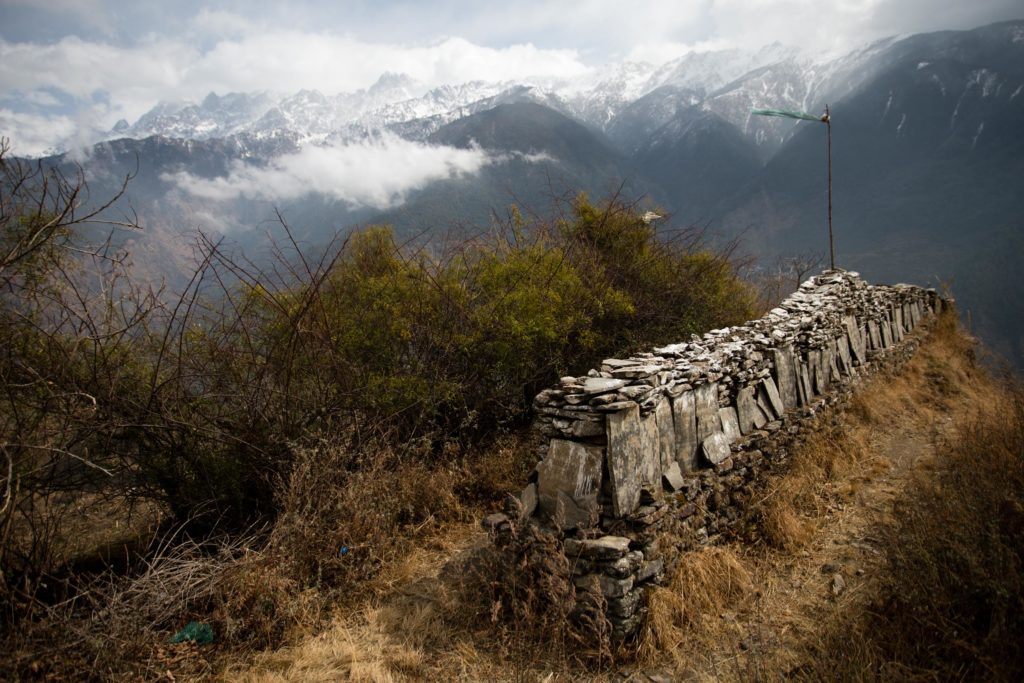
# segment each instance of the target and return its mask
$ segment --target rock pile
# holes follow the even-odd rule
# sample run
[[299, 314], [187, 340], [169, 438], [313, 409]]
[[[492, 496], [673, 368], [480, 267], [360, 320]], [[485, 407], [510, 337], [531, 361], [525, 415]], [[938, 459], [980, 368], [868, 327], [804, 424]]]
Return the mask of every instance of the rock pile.
[[629, 636], [643, 618], [642, 587], [663, 575], [665, 552], [657, 547], [657, 536], [668, 530], [697, 544], [738, 520], [762, 469], [785, 456], [785, 444], [823, 407], [843, 394], [839, 391], [883, 358], [900, 359], [913, 350], [894, 353], [908, 333], [944, 304], [934, 291], [908, 285], [870, 286], [852, 272], [833, 270], [812, 278], [764, 318], [624, 359], [609, 359], [583, 377], [567, 377], [535, 397], [536, 428], [543, 437], [538, 466], [515, 508], [520, 523], [537, 523], [557, 528], [566, 535], [565, 550], [575, 568], [577, 586], [600, 590], [608, 604], [607, 616], [617, 637]]

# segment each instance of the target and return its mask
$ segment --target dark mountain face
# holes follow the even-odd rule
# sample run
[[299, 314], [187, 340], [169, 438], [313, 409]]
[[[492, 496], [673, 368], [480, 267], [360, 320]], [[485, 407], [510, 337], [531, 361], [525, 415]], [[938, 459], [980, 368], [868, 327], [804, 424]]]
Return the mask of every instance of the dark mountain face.
[[[1009, 323], [1001, 312], [1006, 300], [990, 296], [1010, 280], [1004, 270], [985, 267], [985, 255], [1017, 247], [1024, 230], [1024, 28], [1017, 22], [968, 32], [921, 35], [898, 43], [878, 57], [886, 67], [847, 98], [832, 105], [834, 217], [837, 265], [859, 270], [874, 281], [950, 282], [963, 308], [972, 310], [975, 320], [1003, 322], [982, 324], [999, 349], [1022, 365], [1024, 322]], [[770, 161], [756, 179], [719, 206], [725, 228], [735, 233], [745, 229], [749, 248], [766, 256], [826, 249], [825, 126], [808, 122]]]
[[546, 154], [569, 165], [587, 165], [614, 166], [626, 163], [625, 158], [616, 151], [603, 135], [546, 106], [532, 102], [516, 102], [497, 106], [491, 109], [452, 122], [430, 136], [430, 143], [466, 148], [475, 145], [487, 150], [528, 154]]
[[498, 106], [448, 124], [429, 137], [431, 143], [462, 148], [478, 147], [496, 158], [476, 175], [434, 183], [413, 195], [399, 207], [375, 216], [372, 221], [392, 224], [400, 234], [421, 234], [434, 230], [445, 232], [470, 232], [487, 227], [496, 211], [499, 215], [513, 203], [529, 211], [543, 213], [551, 209], [553, 202], [584, 190], [597, 198], [619, 190], [629, 197], [638, 197], [648, 192], [652, 185], [639, 177], [629, 159], [616, 150], [602, 134], [543, 105], [531, 102], [515, 102]]
[[716, 206], [756, 176], [761, 167], [755, 145], [734, 126], [715, 114], [692, 109], [683, 111], [655, 132], [644, 146], [637, 151], [636, 162], [650, 176], [659, 180], [660, 187], [671, 200], [678, 222], [697, 224], [713, 220]]
[[700, 113], [699, 104], [705, 93], [700, 90], [687, 89], [666, 85], [658, 88], [629, 104], [612, 120], [607, 129], [607, 135], [618, 148], [627, 154], [633, 155], [641, 148], [649, 145], [656, 131], [679, 117], [685, 117], [689, 112], [690, 118], [696, 118]]

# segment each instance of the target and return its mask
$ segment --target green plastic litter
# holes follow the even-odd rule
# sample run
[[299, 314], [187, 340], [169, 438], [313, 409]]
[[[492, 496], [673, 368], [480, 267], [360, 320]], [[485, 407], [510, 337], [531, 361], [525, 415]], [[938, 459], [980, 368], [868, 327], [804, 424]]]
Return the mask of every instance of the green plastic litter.
[[200, 645], [204, 645], [212, 643], [214, 639], [214, 634], [211, 625], [194, 621], [191, 621], [171, 638], [170, 642], [175, 644], [187, 641], [193, 641]]
[[781, 117], [813, 121], [823, 122], [823, 117], [803, 112], [773, 109], [752, 109], [751, 113], [756, 115]]

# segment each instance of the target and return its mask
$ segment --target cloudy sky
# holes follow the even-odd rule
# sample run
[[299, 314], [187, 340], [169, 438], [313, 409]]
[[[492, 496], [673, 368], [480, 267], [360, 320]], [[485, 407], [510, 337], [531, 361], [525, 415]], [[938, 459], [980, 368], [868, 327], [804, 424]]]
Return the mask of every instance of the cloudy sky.
[[426, 3], [400, 0], [193, 1], [160, 2], [112, 0], [0, 0], [0, 135], [11, 138], [17, 152], [39, 153], [60, 140], [77, 139], [84, 143], [122, 117], [132, 122], [160, 100], [200, 100], [209, 92], [316, 89], [331, 94], [370, 86], [383, 71], [405, 72], [430, 85], [474, 79], [499, 80], [532, 77], [570, 77], [585, 74], [607, 62], [629, 59], [662, 62], [687, 52], [735, 46], [755, 47], [777, 41], [821, 53], [834, 53], [885, 35], [971, 27], [1024, 15], [1020, 0], [828, 0], [574, 0], [566, 3], [553, 0], [434, 0]]

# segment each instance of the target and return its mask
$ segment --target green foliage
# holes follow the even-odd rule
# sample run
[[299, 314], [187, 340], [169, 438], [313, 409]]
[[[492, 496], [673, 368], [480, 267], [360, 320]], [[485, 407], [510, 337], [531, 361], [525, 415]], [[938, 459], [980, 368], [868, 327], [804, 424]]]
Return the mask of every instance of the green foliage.
[[[109, 271], [95, 290], [76, 277], [66, 241], [76, 234], [61, 201], [76, 195], [72, 186], [56, 196], [47, 213], [22, 210], [10, 224], [13, 243], [35, 245], [36, 235], [49, 235], [18, 261], [24, 293], [6, 300], [2, 370], [7, 381], [20, 387], [4, 407], [6, 444], [14, 443], [13, 433], [26, 434], [27, 448], [60, 455], [45, 472], [70, 471], [61, 458], [98, 466], [136, 494], [161, 500], [181, 519], [238, 525], [275, 515], [275, 488], [289, 475], [299, 449], [344, 442], [351, 471], [364, 469], [363, 455], [382, 439], [408, 450], [410, 459], [444, 462], [460, 457], [461, 447], [493, 436], [496, 428], [525, 422], [534, 393], [565, 373], [582, 373], [609, 354], [624, 353], [751, 317], [753, 299], [726, 254], [706, 250], [695, 235], [660, 236], [631, 207], [614, 200], [597, 206], [581, 194], [560, 222], [529, 224], [514, 210], [508, 224], [439, 252], [398, 246], [389, 227], [373, 227], [356, 232], [317, 263], [278, 261], [272, 269], [258, 270], [207, 242], [205, 259], [190, 287], [168, 306]], [[27, 451], [12, 457], [26, 472], [40, 465]], [[33, 315], [15, 314], [17, 305]]]

